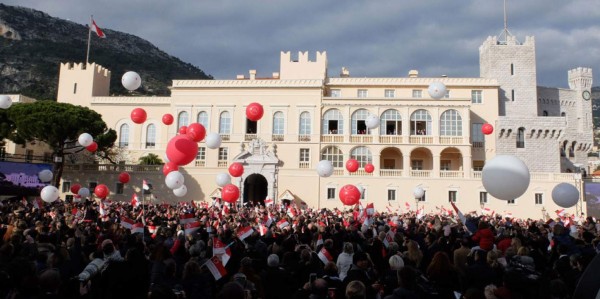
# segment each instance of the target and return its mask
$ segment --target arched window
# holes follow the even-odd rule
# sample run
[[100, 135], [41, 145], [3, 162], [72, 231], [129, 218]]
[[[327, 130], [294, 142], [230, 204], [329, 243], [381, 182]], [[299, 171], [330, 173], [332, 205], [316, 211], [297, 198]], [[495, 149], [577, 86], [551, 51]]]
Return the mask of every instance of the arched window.
[[197, 118], [197, 122], [202, 125], [203, 125], [207, 132], [208, 130], [209, 132], [209, 126], [208, 128], [209, 122], [208, 113], [204, 111], [202, 111], [198, 113]]
[[396, 109], [390, 109], [383, 112], [380, 119], [380, 135], [402, 135], [402, 126], [401, 115]]
[[521, 127], [518, 130], [516, 138], [516, 147], [519, 148], [525, 148], [525, 128]]
[[230, 115], [228, 111], [225, 111], [220, 114], [219, 125], [219, 133], [222, 134], [230, 134], [231, 132], [231, 119]]
[[340, 111], [336, 109], [327, 110], [323, 116], [323, 121], [322, 134], [343, 134], [343, 117]]
[[352, 158], [356, 159], [359, 163], [359, 165], [362, 169], [366, 164], [371, 163], [372, 163], [372, 156], [370, 151], [367, 147], [363, 146], [362, 146], [354, 148], [351, 152], [351, 158]]
[[344, 164], [343, 159], [343, 154], [341, 150], [338, 147], [334, 146], [328, 146], [321, 151], [321, 160], [326, 160], [331, 161], [333, 166], [337, 168], [341, 168]]
[[423, 109], [419, 109], [412, 113], [410, 119], [411, 131], [411, 135], [432, 135], [432, 122], [431, 117], [428, 111]]
[[284, 133], [284, 115], [282, 112], [278, 111], [273, 116], [273, 130], [272, 134], [277, 135], [283, 135]]
[[365, 121], [368, 116], [369, 116], [369, 112], [365, 109], [359, 109], [354, 112], [351, 117], [351, 122], [352, 130], [351, 134], [356, 135], [363, 135], [370, 134], [370, 130], [366, 127], [366, 123]]
[[156, 126], [153, 124], [149, 124], [146, 129], [146, 148], [154, 148], [156, 144]]
[[189, 120], [188, 113], [185, 111], [181, 111], [178, 116], [177, 127], [178, 131], [182, 126], [186, 126], [189, 124]]
[[440, 136], [462, 136], [462, 119], [458, 111], [452, 109], [446, 111], [442, 113], [440, 120]]
[[308, 112], [302, 112], [300, 116], [299, 135], [310, 135], [311, 133], [311, 122], [310, 113]]
[[129, 144], [129, 125], [127, 124], [122, 124], [119, 129], [119, 147], [127, 147]]

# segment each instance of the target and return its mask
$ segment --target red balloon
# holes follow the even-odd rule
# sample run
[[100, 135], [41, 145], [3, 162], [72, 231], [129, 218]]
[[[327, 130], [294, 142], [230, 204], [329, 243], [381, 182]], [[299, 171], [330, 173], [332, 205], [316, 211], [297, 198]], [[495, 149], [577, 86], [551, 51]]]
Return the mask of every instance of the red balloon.
[[195, 160], [196, 156], [198, 152], [198, 144], [192, 140], [186, 135], [177, 135], [170, 140], [167, 146], [166, 151], [167, 157], [169, 161], [177, 165], [186, 165]]
[[250, 104], [249, 104], [246, 109], [246, 115], [248, 119], [253, 121], [257, 121], [261, 119], [264, 113], [264, 110], [262, 105], [258, 103], [254, 102]]
[[179, 167], [178, 165], [172, 162], [166, 162], [168, 163], [164, 164], [163, 169], [162, 171], [165, 176], [169, 173], [173, 171], [177, 171]]
[[374, 165], [370, 163], [369, 163], [364, 166], [364, 168], [365, 172], [370, 173], [372, 173], [374, 170]]
[[482, 127], [482, 133], [486, 135], [492, 134], [494, 129], [492, 125], [488, 123], [484, 123]]
[[244, 172], [244, 168], [242, 164], [238, 162], [235, 162], [230, 165], [228, 170], [229, 170], [230, 175], [233, 177], [238, 177], [242, 176], [243, 172]]
[[173, 115], [171, 114], [164, 114], [162, 118], [162, 122], [166, 125], [171, 125], [173, 123], [174, 119]]
[[231, 203], [235, 203], [239, 197], [240, 193], [240, 191], [238, 187], [232, 184], [228, 184], [223, 187], [221, 191], [221, 198], [225, 201]]
[[134, 109], [133, 109], [130, 116], [132, 121], [137, 124], [141, 124], [145, 122], [147, 118], [147, 114], [145, 110], [141, 108], [136, 108]]
[[95, 187], [94, 192], [95, 195], [100, 198], [104, 198], [109, 195], [109, 190], [107, 186], [103, 184], [100, 184]]
[[88, 146], [86, 148], [88, 151], [93, 153], [94, 152], [98, 149], [98, 146], [96, 142], [95, 141], [93, 142]]
[[340, 189], [339, 194], [340, 199], [344, 205], [354, 205], [358, 203], [360, 199], [361, 195], [361, 194], [358, 188], [353, 185], [345, 185]]
[[130, 181], [130, 177], [129, 173], [125, 172], [121, 172], [119, 175], [118, 179], [119, 181], [120, 182], [124, 184], [129, 182]]
[[206, 131], [203, 125], [198, 123], [191, 123], [187, 128], [187, 133], [186, 133], [190, 138], [196, 142], [199, 142], [203, 140], [206, 134]]
[[355, 172], [358, 170], [359, 166], [359, 164], [357, 160], [355, 159], [349, 159], [346, 163], [346, 169], [350, 172]]
[[179, 132], [181, 135], [185, 135], [187, 132], [187, 126], [182, 126], [179, 128]]
[[70, 189], [71, 193], [76, 194], [78, 194], [79, 190], [80, 190], [81, 186], [80, 184], [76, 184], [72, 185]]

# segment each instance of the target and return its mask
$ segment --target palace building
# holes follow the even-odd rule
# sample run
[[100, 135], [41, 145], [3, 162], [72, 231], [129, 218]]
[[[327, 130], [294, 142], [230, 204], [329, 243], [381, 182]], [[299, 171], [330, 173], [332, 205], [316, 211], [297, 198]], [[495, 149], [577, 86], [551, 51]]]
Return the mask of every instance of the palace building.
[[[352, 77], [348, 69], [343, 68], [339, 75], [331, 75], [327, 65], [327, 52], [280, 53], [280, 71], [265, 76], [254, 70], [230, 80], [173, 80], [170, 97], [109, 96], [110, 70], [96, 64], [61, 64], [57, 101], [90, 107], [100, 113], [107, 124], [118, 132], [117, 146], [123, 149], [122, 164], [66, 164], [63, 179], [63, 192], [73, 183], [92, 187], [100, 182], [109, 185], [112, 199], [129, 200], [133, 192], [139, 192], [143, 178], [152, 183], [151, 198], [158, 201], [210, 200], [221, 195], [214, 178], [234, 162], [242, 162], [245, 168], [244, 175], [231, 181], [240, 187], [242, 201], [260, 202], [265, 199], [302, 201], [314, 208], [342, 207], [337, 193], [345, 184], [353, 184], [362, 189], [364, 202], [373, 202], [378, 210], [385, 210], [385, 206], [406, 210], [406, 204], [430, 212], [442, 207], [449, 208], [452, 200], [465, 212], [487, 208], [501, 214], [511, 212], [514, 217], [539, 217], [558, 209], [551, 199], [552, 188], [563, 181], [573, 184], [582, 191], [581, 172], [587, 172], [587, 154], [593, 147], [592, 106], [590, 98], [592, 71], [586, 67], [568, 70], [569, 89], [536, 86], [535, 39], [528, 36], [522, 44], [512, 35], [504, 40], [489, 36], [480, 47], [480, 76], [467, 78], [421, 77], [416, 69], [408, 71], [406, 76], [379, 78]], [[136, 165], [138, 158], [151, 152], [164, 158], [167, 141], [177, 134], [178, 128], [192, 122], [202, 123], [208, 131], [219, 133], [223, 141], [219, 149], [209, 149], [202, 141], [195, 161], [181, 168], [188, 191], [186, 197], [176, 198], [165, 185], [161, 167]], [[486, 161], [500, 154], [516, 155], [526, 163], [531, 173], [531, 183], [525, 195], [510, 201], [497, 200], [487, 193], [481, 182], [481, 171]], [[245, 117], [246, 106], [254, 101], [262, 104], [266, 113], [257, 123]], [[323, 178], [318, 176], [314, 167], [323, 159], [331, 160], [335, 168], [333, 176]], [[429, 97], [428, 88], [432, 82], [441, 82], [448, 88], [445, 97], [438, 100]], [[131, 122], [130, 111], [139, 106], [148, 112], [148, 120], [142, 125]], [[371, 113], [381, 118], [379, 127], [370, 131], [364, 121]], [[344, 166], [349, 158], [357, 159], [361, 166], [357, 172], [349, 173]], [[124, 186], [116, 182], [120, 171], [130, 171], [132, 182]], [[418, 185], [426, 191], [425, 196], [416, 202], [412, 192]], [[160, 120], [168, 112], [175, 117], [174, 125], [166, 126]], [[486, 122], [494, 125], [494, 134], [484, 135], [481, 128]], [[362, 166], [371, 162], [376, 169], [368, 174]]]

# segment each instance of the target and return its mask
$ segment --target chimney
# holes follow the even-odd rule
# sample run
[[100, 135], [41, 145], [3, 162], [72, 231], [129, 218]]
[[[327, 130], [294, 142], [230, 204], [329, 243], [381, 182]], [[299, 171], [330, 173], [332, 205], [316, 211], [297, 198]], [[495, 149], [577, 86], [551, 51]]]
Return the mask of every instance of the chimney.
[[241, 80], [245, 79], [245, 76], [242, 74], [238, 74], [236, 77], [237, 80]]
[[272, 78], [275, 79], [279, 79], [280, 77], [280, 76], [279, 72], [273, 72], [272, 74]]
[[417, 70], [410, 70], [408, 74], [408, 77], [411, 78], [417, 78], [419, 73]]
[[350, 72], [349, 71], [346, 67], [342, 67], [341, 74], [340, 72], [340, 77], [346, 78], [350, 76]]
[[256, 70], [249, 70], [250, 80], [255, 80], [256, 78]]

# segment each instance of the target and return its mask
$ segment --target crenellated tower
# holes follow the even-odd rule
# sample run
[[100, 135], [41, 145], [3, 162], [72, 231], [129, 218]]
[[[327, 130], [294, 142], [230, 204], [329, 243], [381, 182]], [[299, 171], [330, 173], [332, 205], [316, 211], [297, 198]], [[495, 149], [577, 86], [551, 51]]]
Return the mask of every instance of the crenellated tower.
[[90, 101], [91, 97], [100, 96], [108, 96], [109, 94], [111, 72], [107, 69], [94, 63], [85, 64], [83, 63], [61, 63], [60, 68], [59, 81], [57, 97], [57, 101], [62, 102], [85, 106], [89, 106], [88, 102], [81, 101]]
[[280, 79], [284, 80], [293, 79], [319, 79], [324, 80], [327, 76], [327, 55], [325, 51], [320, 52], [316, 52], [316, 59], [313, 61], [309, 60], [308, 52], [299, 52], [298, 55], [297, 60], [292, 59], [290, 51], [284, 52], [282, 51], [280, 55]]

